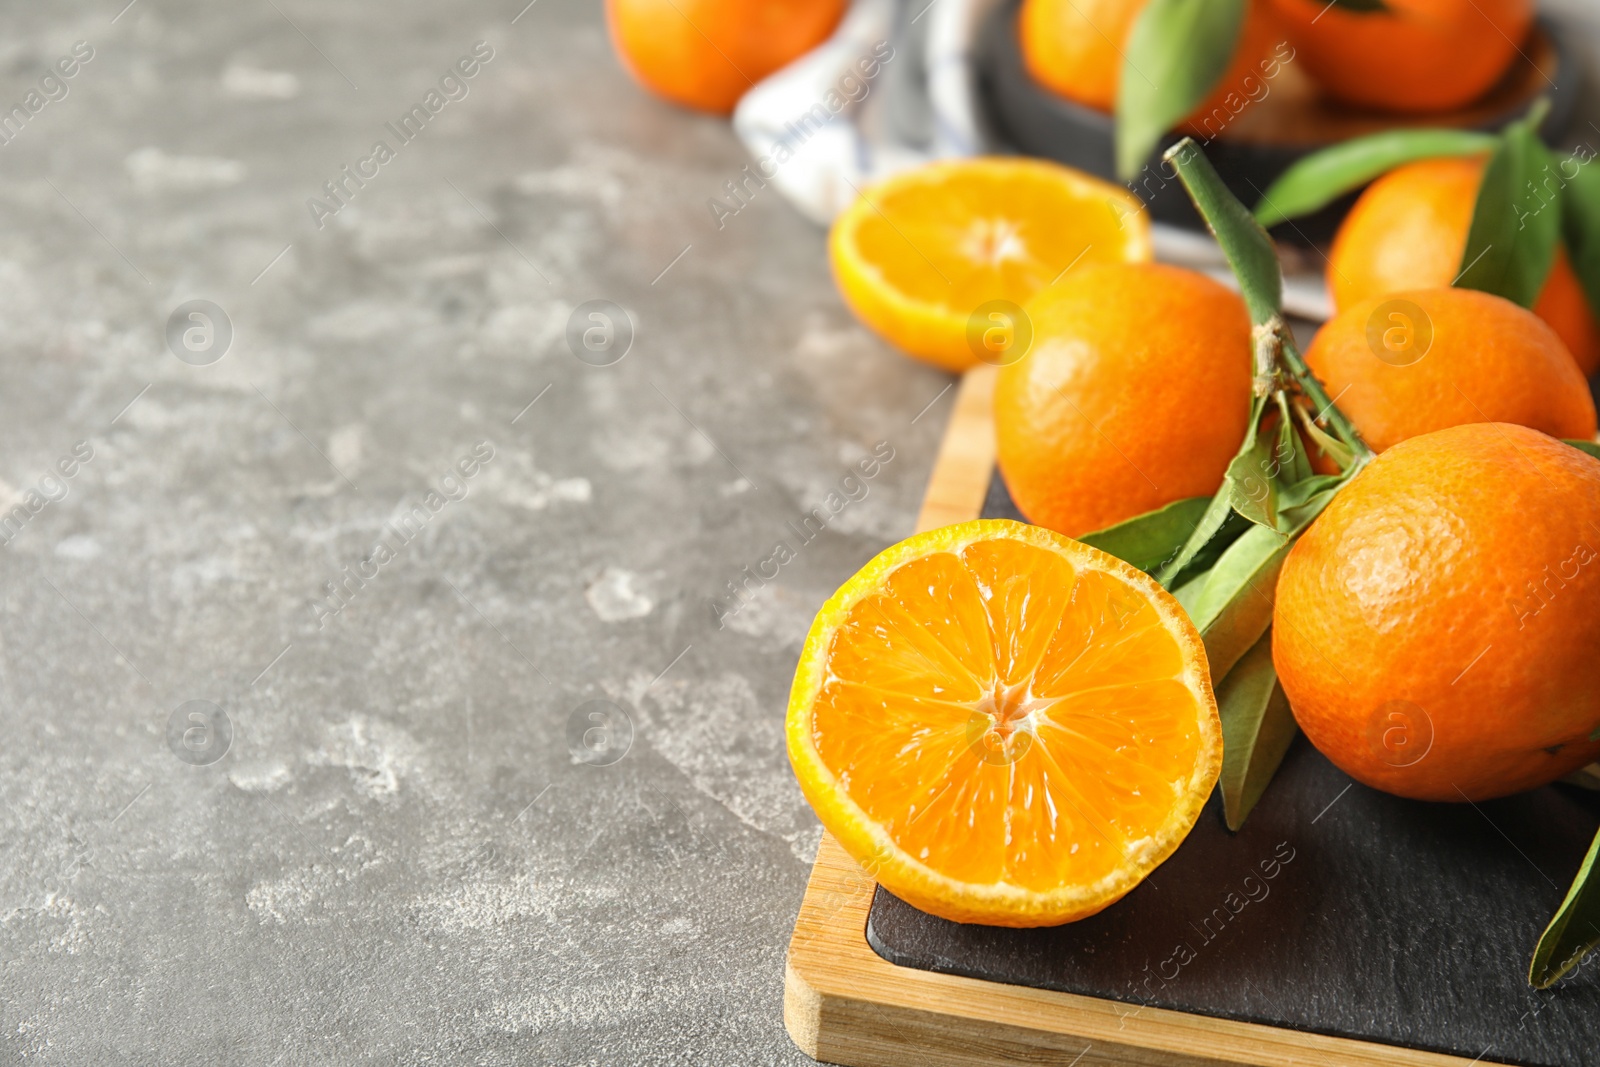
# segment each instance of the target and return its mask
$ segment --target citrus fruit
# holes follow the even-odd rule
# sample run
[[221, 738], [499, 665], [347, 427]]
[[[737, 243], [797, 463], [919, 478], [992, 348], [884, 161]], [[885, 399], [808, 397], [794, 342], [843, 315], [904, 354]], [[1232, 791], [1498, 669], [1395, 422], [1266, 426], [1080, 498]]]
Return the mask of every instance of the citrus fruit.
[[[955, 371], [978, 364], [980, 350], [969, 336], [976, 317], [989, 321], [983, 308], [1001, 301], [1017, 306], [1065, 272], [1094, 262], [1150, 259], [1150, 224], [1141, 202], [1125, 189], [1051, 162], [1016, 158], [983, 158], [935, 163], [897, 175], [868, 188], [834, 223], [828, 241], [835, 277], [846, 302], [867, 325], [904, 352]], [[1006, 309], [987, 309], [1003, 324]]]
[[924, 911], [952, 920], [1010, 926], [1050, 925], [1087, 917], [1122, 897], [1174, 851], [1193, 826], [1219, 773], [1222, 752], [1220, 727], [1201, 640], [1179, 604], [1149, 576], [1107, 554], [1037, 527], [1004, 520], [977, 520], [920, 533], [879, 554], [822, 607], [804, 645], [791, 694], [787, 723], [788, 749], [799, 783], [827, 831], [889, 891]]
[[[1114, 109], [1123, 66], [1126, 40], [1148, 0], [1024, 0], [1018, 19], [1019, 45], [1026, 70], [1036, 82], [1064, 98], [1108, 113]], [[1240, 101], [1258, 99], [1246, 79], [1253, 76], [1259, 81], [1266, 55], [1281, 38], [1269, 5], [1262, 0], [1251, 2], [1229, 66], [1207, 98], [1197, 108], [1190, 121], [1197, 126], [1232, 93]], [[1194, 131], [1215, 134], [1218, 129]]]
[[1526, 37], [1533, 17], [1534, 0], [1385, 0], [1381, 10], [1354, 10], [1322, 0], [1271, 0], [1296, 52], [1296, 63], [1303, 63], [1316, 82], [1330, 95], [1346, 103], [1387, 112], [1413, 113], [1445, 111], [1466, 106], [1487, 92], [1505, 73]]
[[1318, 331], [1305, 355], [1306, 361], [1373, 449], [1380, 452], [1405, 439], [1460, 424], [1478, 422], [1516, 422], [1563, 438], [1594, 438], [1597, 413], [1587, 383], [1552, 328], [1532, 313], [1503, 298], [1475, 290], [1440, 288], [1393, 293], [1360, 301], [1339, 312]]
[[1457, 801], [1502, 796], [1550, 782], [1600, 757], [1600, 689], [1591, 684], [1600, 642], [1600, 461], [1529, 427], [1479, 422], [1412, 438], [1380, 456], [1341, 492], [1290, 551], [1279, 578], [1272, 630], [1274, 661], [1298, 723], [1318, 749], [1348, 774], [1375, 788], [1417, 799]]
[[1251, 401], [1251, 324], [1240, 296], [1202, 274], [1161, 264], [1103, 264], [1078, 270], [1038, 294], [1025, 308], [1034, 332], [1031, 351], [1019, 361], [1001, 368], [996, 384], [995, 413], [998, 464], [1015, 503], [1031, 521], [1071, 536], [1093, 531], [1186, 497], [1213, 494], [1246, 435]]
[[606, 0], [607, 21], [616, 51], [630, 73], [648, 89], [680, 105], [720, 114], [730, 113], [741, 96], [758, 81], [821, 43], [834, 31], [847, 5], [845, 0]]
[[[1365, 298], [1402, 290], [1450, 286], [1461, 272], [1463, 255], [1486, 162], [1483, 156], [1426, 160], [1404, 165], [1379, 178], [1364, 191], [1341, 224], [1329, 256], [1327, 284], [1336, 307], [1343, 308]], [[1533, 311], [1554, 327], [1586, 376], [1600, 369], [1600, 327], [1564, 248], [1560, 248]]]

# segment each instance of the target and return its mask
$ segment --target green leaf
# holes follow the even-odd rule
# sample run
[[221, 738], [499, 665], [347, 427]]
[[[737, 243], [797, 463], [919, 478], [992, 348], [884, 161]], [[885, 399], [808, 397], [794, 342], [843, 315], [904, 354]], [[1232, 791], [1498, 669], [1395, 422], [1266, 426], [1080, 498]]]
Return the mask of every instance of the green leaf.
[[[1210, 501], [1190, 536], [1176, 556], [1164, 564], [1156, 576], [1165, 588], [1173, 589], [1206, 567], [1222, 553], [1245, 528], [1232, 520], [1240, 514], [1233, 503], [1234, 492], [1229, 478], [1225, 476], [1222, 487]], [[1240, 451], [1240, 457], [1252, 449], [1257, 439], [1257, 431], [1265, 406], [1265, 398], [1259, 397], [1252, 400], [1248, 422], [1249, 430]], [[1233, 463], [1240, 463], [1237, 456]]]
[[1600, 832], [1595, 838], [1564, 900], [1540, 938], [1531, 961], [1528, 980], [1537, 989], [1547, 988], [1575, 967], [1584, 955], [1600, 944], [1600, 877], [1595, 877], [1596, 859], [1600, 852]]
[[1195, 497], [1177, 501], [1157, 510], [1140, 515], [1108, 528], [1079, 537], [1081, 542], [1103, 550], [1142, 570], [1152, 572], [1176, 557], [1198, 525], [1211, 501], [1211, 497]]
[[1175, 576], [1173, 587], [1178, 586], [1208, 571], [1222, 555], [1252, 524], [1230, 508], [1220, 528]]
[[1230, 502], [1238, 513], [1253, 523], [1272, 528], [1278, 525], [1278, 489], [1276, 443], [1273, 437], [1259, 436], [1231, 461], [1226, 473], [1224, 482]]
[[1295, 425], [1290, 403], [1286, 394], [1280, 391], [1275, 397], [1279, 413], [1276, 453], [1281, 465], [1280, 481], [1292, 485], [1302, 482], [1312, 477], [1313, 473], [1299, 436], [1295, 431]]
[[1228, 829], [1238, 831], [1275, 774], [1296, 734], [1298, 728], [1272, 662], [1270, 631], [1263, 635], [1216, 686], [1216, 695], [1223, 734], [1224, 756], [1219, 782]]
[[1220, 492], [1209, 501], [1194, 531], [1177, 556], [1165, 564], [1156, 575], [1159, 582], [1170, 590], [1176, 581], [1188, 568], [1195, 558], [1223, 528], [1225, 523], [1234, 513], [1225, 492]]
[[1294, 539], [1266, 526], [1252, 526], [1227, 549], [1204, 578], [1183, 587], [1178, 597], [1201, 634], [1213, 677], [1224, 677], [1271, 625], [1277, 578]]
[[1262, 226], [1270, 226], [1316, 211], [1341, 196], [1403, 164], [1423, 159], [1488, 153], [1499, 144], [1498, 136], [1481, 132], [1445, 129], [1403, 129], [1386, 131], [1342, 142], [1307, 156], [1288, 168], [1265, 192], [1253, 213]]
[[1317, 475], [1287, 490], [1281, 497], [1278, 530], [1283, 534], [1293, 536], [1304, 530], [1327, 506], [1353, 475], [1348, 473], [1339, 475]]
[[1562, 192], [1561, 208], [1564, 238], [1572, 265], [1583, 286], [1592, 312], [1600, 316], [1600, 167], [1589, 166], [1595, 159], [1595, 151], [1584, 144], [1560, 164], [1560, 173], [1567, 183]]
[[1249, 435], [1245, 446], [1230, 464], [1225, 480], [1234, 509], [1251, 522], [1287, 533], [1297, 530], [1305, 523], [1285, 516], [1285, 509], [1299, 509], [1320, 492], [1343, 481], [1343, 475], [1314, 475], [1292, 420], [1288, 397], [1281, 391], [1273, 396], [1280, 416], [1271, 436]]
[[1349, 468], [1355, 457], [1352, 449], [1320, 427], [1308, 410], [1297, 405], [1295, 409], [1303, 432], [1320, 451], [1332, 459], [1343, 471]]
[[1254, 324], [1261, 326], [1273, 321], [1280, 314], [1282, 295], [1282, 273], [1273, 243], [1262, 227], [1227, 188], [1205, 155], [1191, 138], [1185, 138], [1166, 152], [1164, 158], [1173, 165], [1203, 218], [1218, 241], [1238, 281]]
[[1116, 104], [1116, 154], [1118, 175], [1125, 180], [1135, 177], [1165, 132], [1192, 113], [1221, 79], [1230, 64], [1243, 29], [1247, 0], [1151, 0], [1137, 18], [1126, 42]]
[[1537, 135], [1538, 124], [1549, 107], [1543, 100], [1521, 120], [1506, 127], [1501, 144], [1489, 161], [1480, 187], [1456, 286], [1490, 292], [1531, 309], [1541, 291], [1552, 266], [1562, 231], [1561, 200], [1556, 190], [1557, 174], [1552, 156]]
[[1600, 442], [1574, 439], [1565, 439], [1565, 443], [1599, 459], [1600, 457]]

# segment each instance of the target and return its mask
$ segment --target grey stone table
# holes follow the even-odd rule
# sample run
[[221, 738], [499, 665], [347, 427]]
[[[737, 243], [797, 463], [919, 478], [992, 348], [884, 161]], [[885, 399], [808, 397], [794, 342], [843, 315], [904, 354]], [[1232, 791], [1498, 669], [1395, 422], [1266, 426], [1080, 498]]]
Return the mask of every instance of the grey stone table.
[[[899, 358], [853, 323], [829, 281], [822, 235], [768, 189], [719, 229], [706, 203], [748, 160], [724, 122], [672, 109], [637, 91], [612, 59], [596, 4], [579, 0], [362, 1], [76, 0], [8, 8], [0, 40], [0, 724], [0, 1059], [72, 1064], [746, 1064], [803, 1062], [781, 1029], [782, 956], [819, 831], [788, 771], [781, 731], [789, 674], [814, 608], [879, 547], [908, 533], [948, 404], [948, 378]], [[893, 455], [869, 482], [845, 479], [874, 448]], [[608, 323], [574, 311], [593, 300], [627, 308]], [[822, 507], [827, 529], [803, 541], [793, 524]], [[752, 579], [783, 541], [795, 558]]]

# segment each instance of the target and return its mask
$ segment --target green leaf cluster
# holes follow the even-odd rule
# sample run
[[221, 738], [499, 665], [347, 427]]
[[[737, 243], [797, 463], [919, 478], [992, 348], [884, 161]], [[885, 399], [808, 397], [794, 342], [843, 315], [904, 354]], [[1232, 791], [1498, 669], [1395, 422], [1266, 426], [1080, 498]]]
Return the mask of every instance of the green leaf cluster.
[[[1400, 163], [1416, 159], [1491, 151], [1458, 281], [1530, 305], [1542, 287], [1559, 243], [1564, 242], [1593, 307], [1600, 309], [1600, 168], [1588, 167], [1596, 153], [1574, 153], [1557, 165], [1535, 133], [1546, 109], [1541, 104], [1497, 137], [1443, 130], [1399, 131], [1351, 141], [1303, 160], [1269, 189], [1253, 215], [1229, 193], [1199, 147], [1187, 138], [1165, 153], [1223, 250], [1236, 276], [1255, 327], [1255, 376], [1249, 430], [1216, 495], [1182, 500], [1082, 539], [1156, 576], [1186, 610], [1203, 638], [1214, 684], [1225, 745], [1219, 784], [1227, 826], [1236, 831], [1262, 797], [1298, 729], [1271, 660], [1271, 626], [1277, 577], [1296, 538], [1373, 455], [1306, 365], [1280, 315], [1282, 275], [1265, 225], [1312, 211]], [[1600, 942], [1600, 843], [1598, 833], [1562, 904], [1539, 940], [1529, 965], [1529, 983], [1540, 989], [1554, 984]], [[1337, 475], [1313, 474], [1301, 435], [1338, 464]], [[1568, 440], [1573, 447], [1600, 458], [1600, 443]]]

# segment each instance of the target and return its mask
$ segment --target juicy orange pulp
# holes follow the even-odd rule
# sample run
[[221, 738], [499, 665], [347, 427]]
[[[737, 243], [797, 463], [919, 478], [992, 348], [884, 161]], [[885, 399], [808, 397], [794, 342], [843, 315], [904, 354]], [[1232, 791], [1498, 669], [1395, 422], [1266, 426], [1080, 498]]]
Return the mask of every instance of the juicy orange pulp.
[[824, 825], [885, 887], [921, 909], [958, 921], [1024, 926], [1065, 922], [1095, 913], [1125, 894], [1177, 847], [1196, 819], [1221, 766], [1220, 730], [1200, 639], [1177, 603], [1148, 576], [1108, 555], [1038, 527], [987, 519], [919, 534], [882, 554], [840, 590], [820, 613], [805, 647], [791, 699], [788, 742], [798, 778]]
[[1047, 161], [1000, 158], [940, 162], [887, 179], [868, 189], [836, 220], [829, 239], [835, 274], [847, 303], [870, 327], [907, 353], [958, 371], [978, 363], [967, 341], [968, 320], [983, 304], [1000, 299], [1019, 305], [1080, 262], [1145, 261], [1151, 257], [1149, 222], [1141, 203], [1125, 190], [1077, 171]]
[[974, 171], [960, 183], [919, 183], [888, 191], [876, 204], [878, 210], [863, 218], [855, 234], [857, 249], [875, 264], [891, 264], [895, 282], [904, 294], [921, 302], [969, 309], [1000, 295], [1035, 291], [1048, 284], [1093, 244], [1097, 229], [1116, 226], [1118, 220], [1109, 205], [1094, 207], [1103, 217], [1085, 225], [1085, 220], [1058, 210], [1062, 192], [1052, 181], [1017, 181], [1014, 176]]

